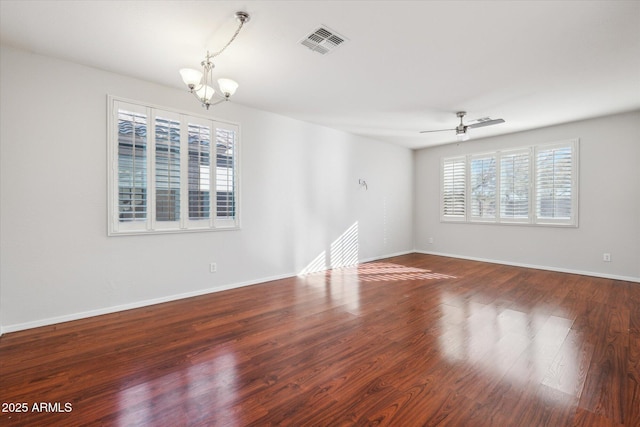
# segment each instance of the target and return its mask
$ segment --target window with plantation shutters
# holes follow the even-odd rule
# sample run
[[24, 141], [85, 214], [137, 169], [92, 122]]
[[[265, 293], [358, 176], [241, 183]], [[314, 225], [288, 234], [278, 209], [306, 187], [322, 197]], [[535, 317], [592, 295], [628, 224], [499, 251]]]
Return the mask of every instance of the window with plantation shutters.
[[117, 159], [119, 167], [117, 176], [118, 184], [117, 216], [120, 222], [146, 221], [147, 217], [147, 134], [147, 114], [129, 110], [135, 109], [122, 109], [118, 111], [117, 128]]
[[471, 217], [475, 219], [492, 219], [496, 218], [496, 208], [497, 204], [496, 197], [497, 182], [496, 175], [496, 155], [483, 156], [472, 156], [470, 160], [470, 183]]
[[455, 220], [462, 220], [466, 219], [466, 159], [464, 158], [458, 158], [444, 159], [442, 167], [442, 215], [443, 219], [452, 221]]
[[155, 219], [162, 222], [179, 221], [180, 217], [180, 186], [181, 182], [180, 159], [180, 123], [179, 121], [156, 115], [155, 122], [155, 197], [156, 212]]
[[537, 147], [535, 154], [535, 197], [536, 201], [535, 212], [537, 222], [544, 222], [552, 224], [573, 224], [577, 198], [574, 193], [575, 181], [575, 143], [569, 142], [545, 146]]
[[188, 181], [189, 195], [189, 218], [193, 220], [203, 219], [210, 220], [210, 210], [211, 200], [210, 196], [211, 184], [211, 128], [206, 126], [190, 123], [188, 128], [189, 142], [189, 158], [188, 163], [189, 177]]
[[235, 217], [235, 199], [234, 195], [235, 187], [235, 153], [236, 131], [229, 129], [217, 129], [216, 134], [216, 187], [217, 209], [216, 214], [217, 218], [226, 219], [231, 219]]
[[109, 235], [202, 231], [238, 228], [238, 126], [213, 120], [109, 97]]
[[503, 219], [516, 221], [529, 219], [530, 187], [530, 150], [523, 150], [515, 152], [501, 154], [500, 159], [500, 217]]
[[472, 154], [460, 157], [446, 158], [442, 159], [441, 194], [441, 221], [476, 222], [541, 225], [578, 226], [578, 139], [562, 142], [480, 154]]

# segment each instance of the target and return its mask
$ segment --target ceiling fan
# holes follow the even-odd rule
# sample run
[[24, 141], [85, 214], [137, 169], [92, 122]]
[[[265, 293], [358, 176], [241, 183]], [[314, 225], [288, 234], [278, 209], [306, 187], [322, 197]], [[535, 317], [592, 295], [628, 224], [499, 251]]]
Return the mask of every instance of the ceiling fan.
[[463, 122], [463, 117], [467, 114], [464, 111], [456, 112], [456, 116], [460, 118], [460, 124], [456, 127], [451, 129], [429, 130], [422, 131], [419, 133], [425, 133], [447, 131], [456, 130], [456, 135], [459, 141], [463, 141], [467, 140], [470, 136], [466, 133], [468, 129], [476, 128], [488, 126], [504, 123], [506, 121], [503, 119], [492, 119], [488, 117], [481, 118], [476, 120], [472, 124], [466, 125]]

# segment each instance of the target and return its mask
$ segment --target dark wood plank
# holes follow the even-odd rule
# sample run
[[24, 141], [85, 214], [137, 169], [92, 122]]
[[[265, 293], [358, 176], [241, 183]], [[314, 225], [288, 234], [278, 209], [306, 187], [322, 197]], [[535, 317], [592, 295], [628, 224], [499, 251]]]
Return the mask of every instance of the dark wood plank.
[[625, 409], [627, 392], [628, 356], [629, 334], [629, 313], [628, 309], [619, 308], [615, 309], [606, 306], [598, 333], [592, 340], [596, 344], [580, 401], [580, 407], [607, 418], [621, 424], [625, 424]]
[[[593, 413], [587, 410], [581, 408], [577, 408], [576, 414], [572, 423], [567, 425], [574, 427], [623, 427], [623, 424], [620, 424], [610, 419]], [[626, 425], [634, 426], [638, 424], [631, 424], [627, 423]]]
[[[0, 339], [0, 401], [8, 403], [28, 403], [28, 413], [0, 413], [1, 425], [219, 425], [223, 426], [304, 425], [330, 426], [353, 425], [396, 425], [499, 426], [511, 425], [640, 426], [640, 284], [419, 254], [410, 254], [348, 268], [286, 279], [165, 304], [4, 335]], [[37, 412], [40, 402], [50, 403], [45, 409], [63, 409], [71, 403], [72, 412]]]

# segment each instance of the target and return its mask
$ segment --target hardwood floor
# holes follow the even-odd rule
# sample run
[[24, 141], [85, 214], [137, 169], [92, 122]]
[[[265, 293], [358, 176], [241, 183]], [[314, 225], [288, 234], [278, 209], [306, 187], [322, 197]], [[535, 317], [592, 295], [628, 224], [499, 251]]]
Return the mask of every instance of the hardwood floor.
[[[4, 335], [0, 339], [0, 399], [3, 403], [0, 425], [78, 425], [345, 426], [349, 425], [434, 426], [640, 426], [640, 284], [425, 255], [413, 254], [343, 269], [276, 281], [140, 309]], [[3, 411], [25, 409], [26, 413]]]

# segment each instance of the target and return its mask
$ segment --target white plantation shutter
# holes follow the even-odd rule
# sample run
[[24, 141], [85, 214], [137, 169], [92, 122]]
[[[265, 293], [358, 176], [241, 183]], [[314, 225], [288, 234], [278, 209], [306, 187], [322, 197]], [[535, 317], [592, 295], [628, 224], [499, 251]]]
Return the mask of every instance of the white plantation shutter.
[[470, 167], [470, 188], [471, 210], [471, 219], [496, 219], [497, 192], [496, 194], [496, 172], [496, 156], [471, 156]]
[[234, 228], [239, 227], [238, 206], [238, 126], [176, 112], [141, 105], [109, 97], [109, 235], [154, 233], [159, 232], [201, 231]]
[[446, 220], [466, 220], [466, 160], [463, 156], [459, 158], [443, 159], [442, 170], [442, 218]]
[[188, 123], [188, 147], [189, 153], [188, 168], [189, 216], [189, 220], [207, 220], [211, 218], [211, 183], [212, 179], [211, 170], [211, 126], [194, 123]]
[[155, 219], [159, 222], [174, 222], [180, 220], [181, 174], [180, 162], [181, 150], [181, 127], [180, 118], [164, 112], [158, 112], [155, 119]]
[[148, 172], [150, 168], [150, 154], [148, 136], [149, 120], [149, 110], [144, 107], [114, 102], [109, 118], [112, 124], [110, 134], [111, 148], [109, 158], [110, 190], [109, 207], [110, 229], [122, 231], [145, 229], [148, 221], [150, 205], [149, 201]]
[[147, 119], [146, 115], [124, 110], [118, 110], [118, 162], [119, 166], [118, 173], [119, 195], [119, 217], [121, 221], [145, 220], [147, 216], [147, 157], [148, 153], [147, 146]]
[[500, 159], [500, 216], [502, 219], [515, 220], [525, 220], [529, 219], [530, 164], [531, 159], [530, 150], [526, 150], [506, 153], [502, 153]]
[[232, 221], [232, 226], [236, 217], [236, 174], [237, 170], [236, 165], [236, 150], [237, 128], [230, 126], [216, 127], [216, 200], [217, 204], [216, 217], [219, 221], [219, 224], [223, 224], [225, 220]]
[[576, 145], [574, 141], [569, 142], [537, 147], [535, 157], [535, 192], [536, 204], [535, 208], [536, 222], [543, 222], [555, 224], [576, 224], [575, 211], [577, 203], [577, 194], [573, 191], [577, 184], [576, 175], [577, 164], [576, 160]]

